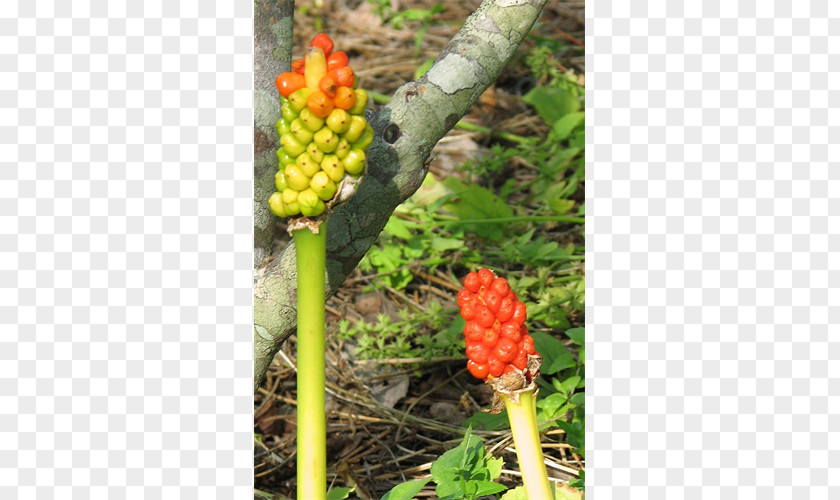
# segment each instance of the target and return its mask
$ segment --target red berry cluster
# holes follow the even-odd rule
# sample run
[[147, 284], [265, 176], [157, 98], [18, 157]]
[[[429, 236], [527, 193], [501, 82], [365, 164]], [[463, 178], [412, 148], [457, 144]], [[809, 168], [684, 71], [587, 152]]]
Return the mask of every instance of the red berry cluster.
[[472, 375], [485, 381], [489, 376], [498, 377], [514, 370], [526, 371], [528, 363], [528, 355], [537, 355], [532, 338], [525, 325], [526, 307], [518, 298], [504, 278], [496, 277], [491, 270], [484, 268], [476, 272], [470, 272], [464, 279], [464, 289], [457, 294], [457, 301], [461, 315], [466, 321], [464, 332], [466, 339], [467, 368]]

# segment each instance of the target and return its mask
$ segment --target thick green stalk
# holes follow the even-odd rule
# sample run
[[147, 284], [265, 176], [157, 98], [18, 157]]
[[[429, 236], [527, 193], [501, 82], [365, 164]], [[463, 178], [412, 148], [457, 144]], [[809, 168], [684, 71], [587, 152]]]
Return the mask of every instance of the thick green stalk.
[[325, 404], [325, 270], [326, 248], [326, 224], [321, 224], [316, 235], [308, 227], [292, 231], [296, 247], [298, 303], [297, 326], [297, 474], [297, 499], [322, 500], [326, 498], [326, 427]]
[[533, 391], [527, 391], [518, 394], [518, 403], [512, 401], [508, 395], [501, 394], [507, 411], [526, 494], [528, 499], [550, 499], [554, 498], [545, 467], [536, 417], [535, 395]]

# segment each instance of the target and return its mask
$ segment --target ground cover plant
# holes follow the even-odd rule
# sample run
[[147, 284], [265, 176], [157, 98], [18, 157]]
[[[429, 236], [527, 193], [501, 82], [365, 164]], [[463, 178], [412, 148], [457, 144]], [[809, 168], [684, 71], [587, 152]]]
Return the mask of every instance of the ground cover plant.
[[[531, 83], [516, 88], [505, 76], [472, 108], [472, 112], [437, 146], [422, 187], [395, 210], [375, 244], [326, 305], [326, 391], [327, 479], [331, 495], [364, 498], [468, 498], [483, 494], [522, 499], [520, 468], [511, 439], [506, 411], [496, 416], [482, 411], [490, 406], [493, 393], [467, 373], [463, 320], [455, 299], [466, 273], [486, 267], [506, 278], [526, 307], [535, 350], [544, 356], [536, 407], [551, 482], [568, 481], [581, 486], [584, 466], [583, 423], [584, 358], [583, 346], [583, 128], [580, 72], [567, 72], [572, 42], [561, 43], [553, 25], [537, 25], [508, 71]], [[297, 393], [294, 370], [300, 355], [295, 337], [284, 344], [255, 394], [255, 486], [261, 498], [293, 498], [297, 490], [295, 446]], [[387, 18], [377, 26], [400, 34], [405, 79], [413, 78], [435, 46], [455, 26], [439, 12], [420, 20], [405, 19], [401, 33]], [[337, 43], [348, 50], [358, 75], [379, 73], [383, 57], [365, 59], [363, 49], [371, 40], [350, 41], [334, 33]], [[386, 78], [362, 83], [378, 100], [394, 94]], [[341, 24], [340, 12], [320, 12], [325, 29]], [[285, 221], [280, 221], [275, 243], [279, 249], [287, 244]], [[306, 44], [315, 33], [303, 27], [295, 32]], [[443, 14], [464, 15], [449, 4]], [[419, 46], [416, 36], [421, 23], [426, 28]], [[554, 21], [563, 15], [548, 11]], [[433, 3], [417, 7], [433, 10]]]

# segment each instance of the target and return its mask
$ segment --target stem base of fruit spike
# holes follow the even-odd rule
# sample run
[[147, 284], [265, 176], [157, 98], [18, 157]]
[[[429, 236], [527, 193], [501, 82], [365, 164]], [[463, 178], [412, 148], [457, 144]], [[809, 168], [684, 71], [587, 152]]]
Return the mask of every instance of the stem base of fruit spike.
[[545, 499], [549, 500], [554, 498], [553, 492], [549, 482], [542, 452], [536, 417], [536, 387], [532, 390], [516, 393], [515, 397], [507, 394], [500, 394], [507, 410], [518, 461], [527, 498], [532, 499]]
[[326, 226], [321, 227], [320, 221], [301, 217], [291, 222], [295, 229], [291, 231], [296, 247], [298, 300], [297, 333], [297, 499], [322, 500], [326, 498], [326, 426], [325, 403], [325, 288]]

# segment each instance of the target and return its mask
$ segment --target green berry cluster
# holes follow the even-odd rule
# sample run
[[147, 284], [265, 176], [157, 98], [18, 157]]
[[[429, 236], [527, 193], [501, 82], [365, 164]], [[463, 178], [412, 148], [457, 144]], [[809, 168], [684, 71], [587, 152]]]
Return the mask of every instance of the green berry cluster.
[[269, 206], [273, 213], [281, 217], [300, 215], [311, 217], [319, 215], [327, 208], [325, 203], [332, 199], [345, 176], [356, 179], [363, 173], [366, 161], [365, 151], [372, 142], [374, 133], [364, 116], [367, 93], [361, 89], [355, 89], [355, 104], [346, 110], [335, 106], [324, 119], [318, 116], [306, 105], [313, 91], [305, 87], [294, 92], [287, 98], [281, 96], [281, 117], [276, 124], [281, 146], [278, 150], [278, 171], [275, 177], [276, 192], [269, 198]]

